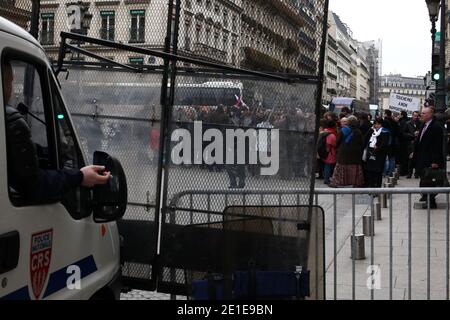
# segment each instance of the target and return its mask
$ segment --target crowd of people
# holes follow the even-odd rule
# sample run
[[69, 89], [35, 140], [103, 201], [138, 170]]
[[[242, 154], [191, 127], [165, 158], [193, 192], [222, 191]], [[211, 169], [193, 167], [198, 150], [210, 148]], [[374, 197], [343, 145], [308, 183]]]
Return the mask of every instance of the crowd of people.
[[[419, 178], [427, 167], [445, 167], [445, 158], [442, 149], [444, 134], [432, 124], [434, 109], [429, 107], [424, 107], [421, 113], [415, 111], [409, 119], [407, 112], [396, 114], [386, 109], [382, 116], [372, 119], [370, 114], [352, 114], [348, 108], [342, 109], [342, 113], [338, 115], [332, 112], [326, 112], [320, 122], [317, 156], [319, 178], [331, 187], [360, 187], [381, 188], [383, 177], [391, 176], [399, 166], [401, 175], [409, 179]], [[255, 129], [279, 129], [279, 154], [280, 166], [276, 178], [283, 180], [290, 180], [310, 176], [311, 166], [311, 154], [308, 150], [314, 143], [315, 122], [315, 113], [307, 113], [298, 108], [279, 108], [273, 109], [258, 107], [241, 106], [209, 108], [199, 106], [178, 108], [174, 111], [172, 129], [183, 128], [193, 133], [195, 121], [202, 121], [202, 130], [217, 129], [223, 132], [228, 128]], [[245, 188], [248, 175], [259, 177], [260, 164], [250, 164], [247, 158], [245, 164], [218, 164], [208, 165], [204, 163], [198, 165], [201, 169], [225, 173], [229, 176], [230, 188]], [[197, 165], [196, 158], [204, 156], [192, 150], [191, 166]], [[263, 144], [259, 140], [257, 148], [264, 148], [270, 153], [270, 140]], [[156, 151], [159, 145], [155, 142], [151, 147]], [[430, 156], [434, 154], [441, 154], [438, 160]], [[160, 137], [156, 135], [151, 139], [157, 141]], [[210, 142], [203, 142], [204, 149]]]
[[[195, 121], [201, 121], [203, 133], [209, 129], [217, 129], [224, 133], [226, 129], [254, 129], [257, 133], [261, 129], [279, 129], [279, 170], [275, 177], [284, 180], [292, 180], [298, 178], [310, 176], [311, 168], [311, 153], [305, 152], [304, 145], [314, 146], [314, 135], [316, 124], [316, 115], [312, 112], [306, 112], [299, 108], [280, 107], [270, 108], [259, 106], [254, 107], [245, 105], [238, 106], [219, 106], [215, 108], [195, 106], [176, 108], [173, 113], [172, 131], [178, 128], [186, 129], [193, 134]], [[246, 187], [246, 180], [248, 176], [261, 177], [260, 170], [261, 164], [252, 164], [246, 159], [246, 165], [236, 164], [217, 164], [209, 165], [205, 164], [197, 165], [200, 169], [218, 172], [226, 172], [229, 178], [230, 183], [229, 187], [240, 189]], [[256, 150], [271, 152], [270, 137], [271, 133], [266, 136], [267, 142], [262, 141], [259, 137]], [[194, 166], [203, 155], [194, 150], [194, 144], [191, 144], [191, 166]], [[151, 149], [155, 155], [159, 147], [155, 141], [160, 138], [156, 133], [151, 139]], [[203, 150], [207, 145], [211, 142], [203, 142]], [[249, 150], [248, 144], [245, 150]], [[154, 131], [160, 130], [156, 127]]]
[[[324, 179], [324, 183], [332, 187], [363, 187], [378, 188], [382, 187], [382, 179], [393, 174], [398, 165], [400, 169], [400, 176], [404, 176], [409, 179], [413, 178], [420, 178], [425, 168], [444, 168], [445, 160], [443, 144], [444, 134], [441, 126], [437, 125], [434, 120], [434, 108], [426, 106], [422, 109], [422, 113], [414, 112], [410, 119], [405, 111], [395, 114], [389, 110], [385, 110], [383, 116], [373, 119], [367, 114], [351, 114], [349, 108], [344, 108], [341, 114], [337, 115], [331, 112], [325, 113], [320, 123], [320, 132], [318, 146], [318, 164], [319, 178]], [[321, 144], [326, 151], [319, 152]]]

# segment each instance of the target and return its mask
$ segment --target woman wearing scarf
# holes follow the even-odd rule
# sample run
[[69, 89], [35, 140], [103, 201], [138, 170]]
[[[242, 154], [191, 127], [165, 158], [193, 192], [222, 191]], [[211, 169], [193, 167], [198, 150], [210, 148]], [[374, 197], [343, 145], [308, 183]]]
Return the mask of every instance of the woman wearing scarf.
[[364, 181], [362, 166], [362, 157], [364, 141], [361, 131], [358, 128], [359, 123], [356, 117], [350, 116], [348, 119], [344, 118], [341, 121], [342, 128], [338, 133], [336, 142], [337, 148], [337, 162], [333, 177], [330, 184], [330, 187], [342, 187], [346, 186], [363, 187]]
[[383, 121], [381, 118], [377, 118], [374, 122], [374, 126], [368, 133], [366, 137], [366, 150], [365, 155], [366, 167], [365, 165], [367, 179], [366, 184], [368, 188], [381, 188], [382, 184], [382, 176], [387, 155], [389, 144], [390, 135], [389, 130], [383, 127]]

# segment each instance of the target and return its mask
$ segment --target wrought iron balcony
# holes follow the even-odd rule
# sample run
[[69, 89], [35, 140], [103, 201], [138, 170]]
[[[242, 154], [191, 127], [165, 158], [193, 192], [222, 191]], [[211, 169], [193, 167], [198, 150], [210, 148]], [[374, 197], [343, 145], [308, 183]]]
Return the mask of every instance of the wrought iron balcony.
[[317, 47], [316, 42], [313, 38], [309, 37], [305, 32], [301, 31], [299, 33], [299, 37], [300, 41], [304, 44], [310, 49], [315, 51]]
[[298, 60], [299, 67], [300, 66], [304, 67], [314, 72], [317, 71], [317, 64], [315, 61], [308, 57], [302, 54], [301, 54]]

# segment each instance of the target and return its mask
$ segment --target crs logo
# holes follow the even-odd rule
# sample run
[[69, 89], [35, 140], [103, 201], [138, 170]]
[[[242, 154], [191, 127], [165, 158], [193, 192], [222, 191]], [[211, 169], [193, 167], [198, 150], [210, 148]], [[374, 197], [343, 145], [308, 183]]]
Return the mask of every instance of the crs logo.
[[47, 279], [48, 274], [51, 261], [52, 246], [53, 234], [53, 229], [33, 234], [31, 238], [30, 263], [30, 271], [31, 283], [33, 292], [35, 299], [39, 299], [42, 292]]

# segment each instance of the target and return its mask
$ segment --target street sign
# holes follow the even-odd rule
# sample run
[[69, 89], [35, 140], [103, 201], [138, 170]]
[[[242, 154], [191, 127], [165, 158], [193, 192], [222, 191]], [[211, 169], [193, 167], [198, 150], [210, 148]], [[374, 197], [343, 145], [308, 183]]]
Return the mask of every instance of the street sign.
[[413, 112], [417, 111], [420, 111], [420, 99], [394, 93], [391, 93], [390, 98], [389, 106], [389, 110], [396, 112], [406, 111], [410, 116]]

